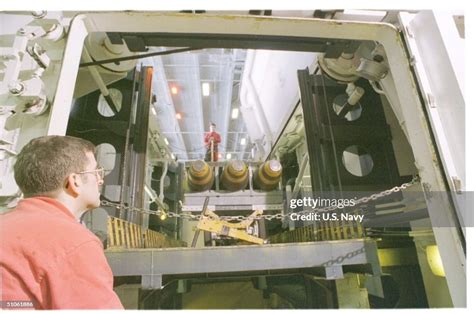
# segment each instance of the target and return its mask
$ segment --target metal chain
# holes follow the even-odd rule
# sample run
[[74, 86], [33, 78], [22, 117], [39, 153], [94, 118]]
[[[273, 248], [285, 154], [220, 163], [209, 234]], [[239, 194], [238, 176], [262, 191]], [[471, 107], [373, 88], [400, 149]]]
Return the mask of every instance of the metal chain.
[[[103, 200], [101, 202], [102, 206], [115, 208], [120, 211], [125, 210], [146, 214], [160, 216], [164, 215], [170, 218], [177, 218], [191, 220], [199, 220], [203, 218], [203, 215], [199, 214], [192, 214], [187, 212], [179, 213], [169, 212], [159, 209], [155, 211], [133, 207], [122, 206], [119, 204]], [[369, 196], [361, 198], [355, 201], [355, 205], [365, 204], [390, 195], [397, 192], [404, 190], [411, 186], [420, 182], [419, 177], [415, 175], [411, 182], [409, 182], [378, 193], [375, 193]], [[290, 216], [291, 213], [284, 214], [280, 213], [275, 214], [266, 214], [253, 218], [256, 219], [260, 219], [271, 220], [276, 219], [281, 220]], [[345, 207], [340, 208], [335, 205], [327, 207], [302, 211], [297, 214], [304, 214], [314, 212], [327, 212], [339, 209], [340, 210], [344, 209]], [[219, 220], [228, 221], [245, 221], [249, 218], [240, 214], [235, 216], [219, 216]], [[213, 219], [208, 217], [206, 216], [209, 219]]]

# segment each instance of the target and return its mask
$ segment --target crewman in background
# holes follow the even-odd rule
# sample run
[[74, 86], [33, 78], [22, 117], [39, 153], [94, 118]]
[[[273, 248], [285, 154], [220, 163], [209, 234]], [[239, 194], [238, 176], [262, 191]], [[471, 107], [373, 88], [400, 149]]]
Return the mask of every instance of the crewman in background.
[[221, 138], [219, 134], [215, 131], [216, 127], [216, 123], [210, 123], [210, 127], [209, 125], [210, 130], [205, 135], [204, 141], [207, 148], [206, 156], [205, 157], [205, 161], [218, 161], [218, 145], [221, 141]]

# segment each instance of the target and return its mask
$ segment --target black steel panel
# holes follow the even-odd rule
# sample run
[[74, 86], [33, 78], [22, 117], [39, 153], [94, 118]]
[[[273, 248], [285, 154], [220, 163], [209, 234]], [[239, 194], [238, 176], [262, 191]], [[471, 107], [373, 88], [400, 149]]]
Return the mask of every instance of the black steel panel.
[[[333, 107], [334, 100], [341, 95], [345, 95], [347, 84], [339, 84], [323, 75], [310, 75], [308, 70], [299, 70], [298, 74], [308, 148], [310, 159], [311, 177], [314, 192], [323, 191], [335, 191], [361, 190], [376, 191], [385, 189], [401, 183], [391, 141], [391, 134], [389, 125], [387, 125], [380, 97], [366, 80], [360, 79], [354, 83], [366, 91], [360, 101], [362, 110], [359, 118], [351, 122], [337, 115]], [[371, 156], [373, 163], [372, 172], [364, 176], [356, 176], [348, 171], [343, 162], [343, 151], [353, 145], [363, 148]]]

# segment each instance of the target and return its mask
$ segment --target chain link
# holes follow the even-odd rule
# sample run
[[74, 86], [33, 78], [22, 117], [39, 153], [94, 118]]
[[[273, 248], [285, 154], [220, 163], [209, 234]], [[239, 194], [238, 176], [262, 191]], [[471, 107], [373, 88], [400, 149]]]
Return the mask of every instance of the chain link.
[[[115, 208], [121, 211], [124, 210], [146, 214], [160, 216], [165, 215], [165, 217], [192, 220], [199, 220], [205, 217], [200, 214], [198, 215], [185, 212], [179, 214], [158, 209], [157, 211], [154, 211], [132, 207], [123, 206], [119, 204], [104, 200], [100, 202], [102, 206], [111, 207]], [[359, 205], [364, 204], [406, 189], [411, 186], [420, 182], [419, 177], [415, 175], [411, 182], [406, 183], [381, 192], [372, 194], [372, 195], [360, 198], [355, 201], [355, 205]], [[282, 214], [281, 212], [276, 214], [265, 214], [255, 217], [256, 220], [262, 219], [267, 220], [271, 220], [276, 219], [281, 220], [289, 217], [291, 213]], [[304, 214], [314, 212], [326, 212], [333, 211], [337, 209], [344, 209], [335, 205], [327, 207], [302, 211], [297, 214]], [[235, 216], [220, 216], [218, 220], [227, 221], [245, 221], [249, 218], [240, 214]], [[214, 219], [209, 217], [206, 216], [207, 219]]]

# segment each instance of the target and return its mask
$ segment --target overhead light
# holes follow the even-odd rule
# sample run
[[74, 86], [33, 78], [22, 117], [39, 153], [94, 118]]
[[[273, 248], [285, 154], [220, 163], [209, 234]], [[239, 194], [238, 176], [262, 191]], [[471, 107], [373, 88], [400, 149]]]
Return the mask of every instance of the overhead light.
[[166, 137], [164, 137], [164, 141], [166, 145], [169, 145], [169, 143]]
[[183, 119], [182, 118], [182, 114], [178, 112], [177, 114], [176, 112], [176, 118], [179, 120]]
[[156, 116], [157, 115], [156, 111], [154, 107], [151, 107], [151, 109], [152, 113]]
[[176, 86], [172, 86], [171, 89], [171, 93], [175, 95], [178, 94], [178, 88]]
[[239, 110], [238, 108], [234, 108], [232, 111], [231, 118], [233, 119], [237, 119], [239, 114]]
[[210, 94], [210, 84], [206, 82], [202, 83], [202, 90], [203, 96], [209, 96]]
[[218, 159], [221, 159], [222, 158], [222, 154], [220, 153], [218, 153]]
[[226, 159], [229, 159], [227, 160], [231, 159], [232, 156], [231, 153], [227, 153], [226, 155]]
[[240, 142], [241, 145], [244, 146], [246, 145], [246, 138], [242, 138]]

